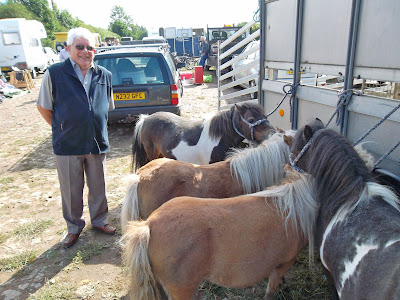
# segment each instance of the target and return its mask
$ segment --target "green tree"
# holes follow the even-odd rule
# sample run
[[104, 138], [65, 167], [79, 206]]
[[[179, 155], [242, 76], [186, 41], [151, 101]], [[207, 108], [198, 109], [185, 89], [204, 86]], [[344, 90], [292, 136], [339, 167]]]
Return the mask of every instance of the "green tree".
[[132, 36], [132, 30], [129, 29], [131, 28], [128, 28], [127, 24], [120, 20], [115, 20], [114, 22], [110, 23], [110, 25], [109, 30], [119, 35], [120, 36]]
[[35, 19], [36, 19], [35, 15], [28, 10], [24, 5], [10, 1], [6, 2], [8, 3], [0, 4], [0, 19], [9, 18], [24, 18], [28, 20]]
[[122, 7], [120, 6], [113, 6], [110, 17], [112, 20], [112, 22], [114, 22], [118, 20], [126, 24], [128, 25], [126, 26], [133, 24], [133, 22], [132, 18], [128, 15], [126, 13]]
[[62, 31], [66, 31], [70, 29], [78, 26], [78, 20], [71, 15], [67, 10], [62, 10], [60, 11], [57, 6], [56, 3], [55, 4], [53, 0], [52, 1], [53, 14], [56, 21], [56, 26], [55, 30], [59, 32]]
[[53, 12], [50, 10], [49, 5], [47, 0], [16, 0], [14, 1], [23, 5], [32, 13], [36, 16], [36, 20], [42, 22], [46, 30], [48, 38], [52, 40], [54, 40], [55, 37], [53, 33], [54, 31], [55, 25], [55, 21]]
[[132, 37], [135, 39], [140, 39], [147, 35], [147, 30], [143, 27], [137, 25], [133, 23], [133, 19], [127, 14], [121, 6], [113, 6], [110, 16], [111, 20], [112, 20], [109, 25], [109, 30], [121, 36], [125, 36]]
[[148, 35], [148, 33], [145, 27], [141, 26], [135, 25], [135, 32], [133, 38], [137, 40], [141, 40], [142, 39]]

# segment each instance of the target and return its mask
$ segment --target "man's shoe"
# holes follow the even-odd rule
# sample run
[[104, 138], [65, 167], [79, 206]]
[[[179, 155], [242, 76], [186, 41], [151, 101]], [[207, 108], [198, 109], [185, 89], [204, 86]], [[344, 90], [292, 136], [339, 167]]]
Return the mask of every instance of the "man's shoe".
[[66, 248], [68, 248], [74, 245], [77, 241], [79, 237], [80, 233], [76, 234], [70, 233], [68, 233], [64, 239], [62, 241], [62, 245]]
[[99, 230], [104, 233], [110, 235], [114, 235], [116, 231], [116, 228], [113, 226], [109, 224], [106, 224], [102, 227], [98, 227], [92, 226], [96, 229]]

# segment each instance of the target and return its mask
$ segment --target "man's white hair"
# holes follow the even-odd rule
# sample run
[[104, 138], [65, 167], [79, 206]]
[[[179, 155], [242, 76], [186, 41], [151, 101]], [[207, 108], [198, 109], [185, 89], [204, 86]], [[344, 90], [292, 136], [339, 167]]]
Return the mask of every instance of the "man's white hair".
[[95, 45], [95, 38], [93, 34], [87, 29], [82, 27], [77, 27], [79, 28], [74, 28], [69, 30], [68, 32], [67, 41], [67, 45], [72, 45], [75, 39], [78, 38], [84, 38], [88, 40], [90, 45], [94, 47]]

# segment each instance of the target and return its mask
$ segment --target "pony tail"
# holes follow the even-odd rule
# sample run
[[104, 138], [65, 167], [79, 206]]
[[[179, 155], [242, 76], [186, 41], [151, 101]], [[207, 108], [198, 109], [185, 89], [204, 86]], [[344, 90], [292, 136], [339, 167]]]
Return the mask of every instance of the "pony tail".
[[128, 299], [133, 300], [156, 300], [160, 299], [160, 292], [158, 288], [152, 272], [149, 257], [148, 246], [149, 248], [150, 229], [146, 221], [136, 221], [134, 222], [130, 222], [127, 227], [127, 232], [122, 237], [120, 241], [123, 249], [123, 260], [127, 270], [129, 281], [129, 286]]
[[143, 124], [145, 120], [149, 115], [145, 115], [143, 114], [141, 115], [140, 115], [138, 120], [135, 125], [135, 128], [133, 136], [132, 153], [132, 172], [135, 172], [143, 166], [148, 162], [147, 156], [142, 142], [141, 139], [141, 132]]
[[126, 193], [124, 201], [121, 210], [121, 226], [123, 233], [125, 228], [125, 227], [129, 221], [135, 221], [139, 220], [139, 216], [138, 197], [137, 190], [140, 179], [139, 175], [133, 174], [128, 176], [129, 180], [129, 184]]

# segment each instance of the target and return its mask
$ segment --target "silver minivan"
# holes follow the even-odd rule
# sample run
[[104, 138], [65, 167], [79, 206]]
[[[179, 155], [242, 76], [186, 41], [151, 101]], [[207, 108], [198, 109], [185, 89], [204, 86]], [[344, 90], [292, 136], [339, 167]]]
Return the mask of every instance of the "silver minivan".
[[109, 122], [132, 122], [141, 114], [151, 114], [158, 111], [162, 111], [171, 112], [180, 115], [180, 99], [183, 94], [183, 87], [181, 81], [179, 70], [175, 64], [167, 46], [160, 46], [149, 47], [137, 46], [126, 46], [124, 47], [114, 47], [106, 50], [95, 55], [94, 59], [95, 63], [108, 69], [112, 74], [112, 81], [115, 110], [109, 112]]

